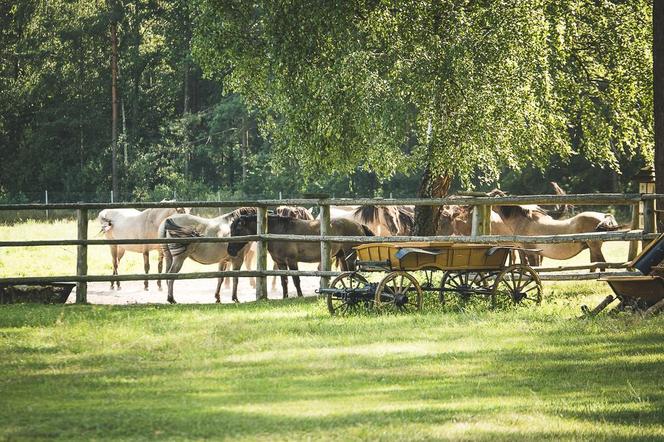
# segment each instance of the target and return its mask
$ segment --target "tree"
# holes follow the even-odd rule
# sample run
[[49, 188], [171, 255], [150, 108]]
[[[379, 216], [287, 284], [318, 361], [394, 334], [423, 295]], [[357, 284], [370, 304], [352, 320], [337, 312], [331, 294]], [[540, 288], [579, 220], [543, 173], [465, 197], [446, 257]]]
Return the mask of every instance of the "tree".
[[[660, 1], [653, 1], [653, 56], [653, 88], [654, 132], [655, 154], [656, 193], [664, 194], [664, 2]], [[662, 216], [660, 212], [660, 223]]]
[[[576, 137], [579, 150], [594, 162], [616, 165], [616, 153], [647, 152], [651, 145], [649, 58], [643, 49], [649, 40], [649, 3], [645, 0], [631, 2], [531, 1], [468, 2], [459, 0], [388, 2], [359, 0], [343, 2], [307, 2], [199, 0], [200, 11], [194, 43], [195, 54], [209, 76], [231, 72], [225, 83], [259, 109], [262, 127], [275, 143], [275, 159], [296, 161], [306, 174], [347, 173], [359, 166], [384, 177], [400, 172], [423, 171], [419, 191], [421, 197], [446, 192], [451, 177], [457, 177], [465, 185], [496, 180], [503, 165], [516, 170], [528, 165], [544, 168], [553, 156], [565, 159], [573, 155], [571, 138]], [[430, 234], [435, 226], [435, 213], [419, 212], [417, 234]]]

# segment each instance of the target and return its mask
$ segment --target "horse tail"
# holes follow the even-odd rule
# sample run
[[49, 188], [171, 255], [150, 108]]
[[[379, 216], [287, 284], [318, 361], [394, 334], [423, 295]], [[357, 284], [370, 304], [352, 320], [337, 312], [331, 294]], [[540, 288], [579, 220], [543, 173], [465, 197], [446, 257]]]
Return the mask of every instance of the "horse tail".
[[614, 217], [610, 214], [605, 214], [604, 219], [596, 226], [595, 231], [614, 231], [620, 229], [620, 226]]
[[[171, 238], [183, 238], [200, 237], [201, 235], [194, 227], [177, 225], [171, 218], [167, 218], [160, 227], [160, 236]], [[179, 255], [185, 252], [187, 244], [181, 243], [170, 243], [162, 245], [162, 249], [163, 249], [173, 256]]]

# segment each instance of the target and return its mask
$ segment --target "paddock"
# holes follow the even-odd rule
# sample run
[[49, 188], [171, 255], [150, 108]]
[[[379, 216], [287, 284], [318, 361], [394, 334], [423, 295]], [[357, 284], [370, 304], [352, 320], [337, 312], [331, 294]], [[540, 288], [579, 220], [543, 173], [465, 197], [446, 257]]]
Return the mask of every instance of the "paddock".
[[[649, 240], [655, 237], [654, 202], [658, 195], [650, 194], [614, 194], [546, 195], [489, 197], [460, 195], [439, 199], [312, 199], [208, 202], [204, 201], [145, 203], [115, 203], [111, 204], [83, 203], [0, 205], [2, 211], [70, 209], [76, 211], [77, 226], [76, 239], [0, 240], [0, 248], [49, 246], [76, 246], [76, 273], [47, 276], [31, 275], [27, 276], [3, 275], [0, 282], [6, 283], [25, 284], [36, 281], [76, 282], [76, 302], [88, 302], [87, 295], [88, 284], [104, 281], [131, 281], [147, 279], [194, 279], [224, 276], [256, 277], [255, 299], [268, 299], [267, 276], [320, 276], [320, 287], [326, 287], [330, 278], [340, 273], [331, 269], [329, 247], [331, 241], [350, 242], [449, 241], [499, 244], [581, 242], [590, 240], [611, 241], [631, 241], [628, 254], [622, 261], [608, 263], [606, 267], [617, 274], [625, 271], [628, 262], [636, 253], [636, 242]], [[89, 233], [91, 215], [104, 208], [165, 208], [180, 207], [203, 208], [233, 208], [243, 206], [258, 207], [257, 234], [232, 238], [181, 238], [141, 240], [144, 244], [151, 243], [163, 244], [169, 243], [257, 241], [257, 269], [219, 272], [208, 271], [161, 275], [152, 274], [147, 276], [135, 274], [113, 276], [89, 273], [88, 249], [92, 246], [108, 244], [141, 244], [140, 240], [119, 240], [93, 239]], [[397, 205], [442, 206], [449, 203], [476, 206], [472, 222], [472, 233], [470, 237], [449, 236], [417, 237], [413, 236], [377, 237], [336, 237], [328, 235], [331, 207], [345, 205]], [[491, 235], [489, 217], [491, 205], [519, 205], [536, 204], [542, 205], [569, 204], [597, 206], [622, 205], [631, 207], [630, 231], [563, 235], [533, 236], [503, 236]], [[278, 235], [267, 233], [267, 209], [280, 205], [319, 206], [321, 215], [320, 236]], [[321, 250], [321, 270], [268, 270], [266, 241], [277, 240], [319, 242]], [[581, 273], [597, 264], [545, 267], [538, 268], [543, 280], [575, 280], [596, 279], [598, 274]]]

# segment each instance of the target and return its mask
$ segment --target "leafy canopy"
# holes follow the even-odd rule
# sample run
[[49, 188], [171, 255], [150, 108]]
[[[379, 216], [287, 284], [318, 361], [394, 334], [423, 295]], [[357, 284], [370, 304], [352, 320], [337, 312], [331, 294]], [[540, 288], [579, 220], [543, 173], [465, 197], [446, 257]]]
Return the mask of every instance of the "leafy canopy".
[[348, 173], [360, 165], [384, 177], [428, 164], [434, 171], [452, 173], [468, 183], [475, 174], [485, 181], [496, 180], [502, 167], [518, 169], [526, 165], [543, 168], [552, 157], [567, 159], [577, 150], [595, 163], [616, 165], [616, 155], [651, 154], [652, 142], [651, 6], [647, 0], [590, 2], [579, 0], [470, 1], [454, 0], [393, 2], [353, 0], [338, 2], [282, 1], [198, 0], [199, 13], [194, 40], [194, 54], [210, 77], [225, 76], [224, 85], [241, 94], [260, 111], [262, 128], [276, 144], [277, 162], [296, 162], [309, 175], [325, 172]]

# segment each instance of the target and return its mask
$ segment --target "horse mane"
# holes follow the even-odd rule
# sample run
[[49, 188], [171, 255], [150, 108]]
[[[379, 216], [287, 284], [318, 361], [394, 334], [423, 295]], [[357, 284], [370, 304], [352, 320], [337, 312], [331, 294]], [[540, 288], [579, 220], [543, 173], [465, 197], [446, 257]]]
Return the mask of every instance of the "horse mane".
[[410, 210], [403, 206], [397, 206], [398, 215], [399, 217], [399, 221], [404, 231], [410, 234], [413, 230], [414, 226], [414, 213], [410, 211]]
[[253, 207], [241, 207], [228, 213], [223, 216], [232, 224], [239, 218], [243, 216], [252, 216], [250, 215], [256, 216], [257, 212], [257, 209]]
[[[397, 208], [390, 206], [380, 206], [362, 205], [352, 212], [352, 217], [362, 224], [370, 224], [377, 223], [385, 225], [392, 234], [397, 234], [401, 229], [401, 221], [402, 217], [401, 212]], [[404, 216], [406, 216], [407, 211], [404, 210]]]
[[549, 213], [547, 211], [539, 206], [535, 205], [529, 205], [511, 206], [503, 205], [501, 206], [494, 206], [494, 210], [504, 219], [508, 219], [520, 216], [532, 220], [535, 214], [547, 215]]
[[275, 209], [276, 215], [281, 216], [298, 219], [307, 220], [313, 220], [314, 218], [310, 211], [304, 207], [294, 206], [280, 206]]

